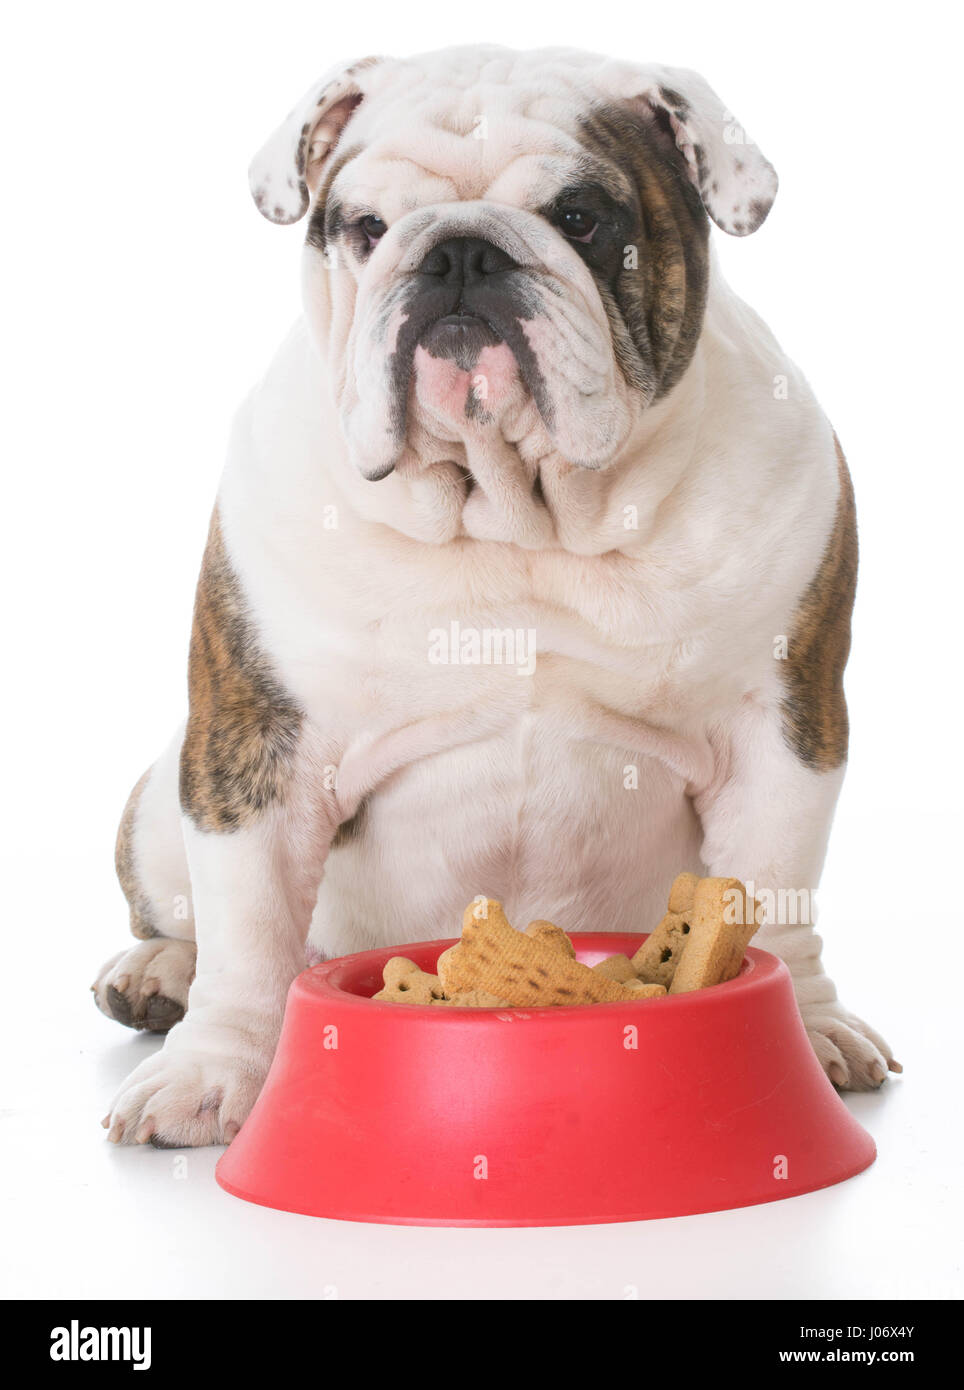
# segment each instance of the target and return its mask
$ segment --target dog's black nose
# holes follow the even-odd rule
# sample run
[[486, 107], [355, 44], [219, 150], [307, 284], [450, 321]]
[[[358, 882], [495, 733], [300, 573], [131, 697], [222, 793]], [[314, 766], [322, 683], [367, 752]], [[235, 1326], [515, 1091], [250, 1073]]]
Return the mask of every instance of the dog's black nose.
[[445, 283], [459, 283], [466, 285], [481, 282], [488, 276], [514, 268], [517, 264], [509, 255], [493, 244], [480, 238], [470, 237], [453, 237], [440, 242], [428, 253], [419, 267], [418, 274], [435, 277]]

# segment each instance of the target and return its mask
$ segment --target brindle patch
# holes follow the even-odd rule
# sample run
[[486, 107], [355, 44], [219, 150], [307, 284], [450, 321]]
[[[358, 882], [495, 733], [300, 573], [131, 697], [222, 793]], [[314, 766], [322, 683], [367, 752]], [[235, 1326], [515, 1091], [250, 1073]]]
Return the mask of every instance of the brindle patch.
[[672, 132], [656, 111], [649, 118], [620, 105], [595, 107], [582, 122], [584, 141], [597, 157], [630, 175], [636, 192], [624, 243], [637, 248], [638, 266], [626, 266], [622, 248], [615, 264], [595, 267], [588, 252], [585, 258], [596, 279], [609, 317], [619, 365], [629, 384], [651, 383], [652, 400], [658, 400], [672, 389], [690, 362], [701, 330], [708, 286], [709, 260], [709, 222], [701, 201], [684, 168]]
[[189, 717], [180, 761], [180, 795], [182, 807], [200, 829], [227, 832], [245, 825], [270, 805], [283, 799], [303, 716], [301, 710], [279, 683], [260, 647], [241, 588], [226, 553], [216, 510], [212, 520], [197, 591], [189, 659]]
[[799, 759], [813, 770], [824, 771], [838, 767], [847, 757], [849, 726], [842, 679], [851, 643], [851, 619], [856, 583], [858, 551], [854, 494], [844, 455], [835, 435], [839, 480], [839, 498], [834, 526], [819, 567], [800, 602], [789, 642], [784, 674], [788, 689], [782, 704], [784, 737]]
[[134, 828], [137, 809], [144, 788], [150, 774], [150, 768], [139, 780], [131, 792], [125, 807], [118, 830], [115, 851], [115, 868], [120, 885], [129, 905], [130, 913], [130, 927], [132, 934], [141, 939], [149, 939], [158, 935], [153, 905], [141, 886], [136, 869], [134, 853]]

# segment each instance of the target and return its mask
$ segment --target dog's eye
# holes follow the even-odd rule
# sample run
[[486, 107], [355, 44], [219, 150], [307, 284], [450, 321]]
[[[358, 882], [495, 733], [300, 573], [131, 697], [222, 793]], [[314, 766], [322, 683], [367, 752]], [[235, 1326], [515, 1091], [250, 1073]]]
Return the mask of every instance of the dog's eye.
[[565, 235], [571, 239], [587, 243], [591, 241], [598, 225], [597, 221], [592, 214], [584, 210], [576, 208], [565, 208], [558, 216], [558, 225]]
[[370, 214], [361, 219], [360, 224], [369, 242], [374, 245], [387, 231], [387, 225], [378, 215]]

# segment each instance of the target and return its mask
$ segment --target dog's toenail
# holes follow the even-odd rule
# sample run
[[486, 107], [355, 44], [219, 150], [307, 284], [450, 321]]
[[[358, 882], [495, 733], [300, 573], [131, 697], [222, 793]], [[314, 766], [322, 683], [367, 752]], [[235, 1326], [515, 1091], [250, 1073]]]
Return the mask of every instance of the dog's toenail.
[[229, 1121], [224, 1127], [224, 1139], [226, 1143], [230, 1144], [240, 1131], [240, 1125], [233, 1121]]
[[896, 1074], [901, 1074], [903, 1070], [902, 1064], [892, 1058], [888, 1060], [888, 1070]]
[[157, 1149], [167, 1150], [185, 1147], [184, 1145], [173, 1142], [169, 1142], [160, 1137], [157, 1133], [151, 1135], [148, 1141], [151, 1146]]

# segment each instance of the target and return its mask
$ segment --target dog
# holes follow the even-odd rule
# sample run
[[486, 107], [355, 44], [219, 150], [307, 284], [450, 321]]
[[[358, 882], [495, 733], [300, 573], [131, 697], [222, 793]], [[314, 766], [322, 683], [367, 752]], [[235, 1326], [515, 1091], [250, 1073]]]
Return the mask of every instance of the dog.
[[370, 947], [455, 935], [465, 903], [480, 893], [501, 899], [512, 921], [547, 917], [567, 930], [650, 930], [678, 871], [738, 876], [754, 888], [768, 915], [757, 941], [787, 962], [815, 1053], [837, 1087], [872, 1089], [897, 1065], [885, 1040], [843, 1006], [822, 966], [813, 901], [847, 757], [848, 721], [843, 688], [856, 569], [854, 497], [841, 446], [806, 383], [759, 318], [727, 288], [713, 255], [709, 224], [742, 237], [764, 222], [778, 188], [775, 171], [698, 74], [567, 51], [462, 47], [400, 61], [370, 57], [332, 71], [306, 94], [252, 163], [251, 186], [259, 211], [276, 224], [306, 218], [302, 316], [237, 417], [203, 559], [191, 635], [187, 722], [133, 790], [118, 833], [117, 864], [137, 943], [104, 966], [94, 987], [97, 1006], [118, 1022], [168, 1035], [121, 1087], [104, 1122], [114, 1142], [181, 1146], [231, 1142], [254, 1103], [273, 1055], [289, 984], [306, 963]]

